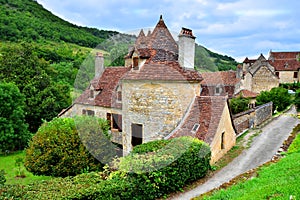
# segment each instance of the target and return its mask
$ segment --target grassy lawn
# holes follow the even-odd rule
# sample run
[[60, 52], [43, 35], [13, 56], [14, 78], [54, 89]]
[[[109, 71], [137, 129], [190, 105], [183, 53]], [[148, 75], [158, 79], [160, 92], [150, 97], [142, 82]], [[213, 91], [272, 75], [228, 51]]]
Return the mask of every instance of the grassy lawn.
[[300, 189], [299, 185], [300, 181], [300, 136], [299, 134], [290, 147], [289, 152], [287, 155], [276, 163], [274, 163], [262, 167], [257, 171], [258, 175], [253, 177], [246, 181], [241, 181], [225, 190], [224, 189], [218, 190], [212, 193], [212, 195], [206, 195], [195, 198], [195, 200], [204, 199], [300, 199]]
[[[23, 165], [22, 163], [19, 169], [15, 164], [16, 164], [16, 159], [20, 158], [24, 159], [25, 157], [25, 153], [24, 151], [20, 151], [6, 156], [4, 155], [0, 155], [0, 170], [3, 169], [5, 170], [6, 184], [20, 184], [25, 185], [31, 183], [35, 181], [43, 180], [47, 180], [51, 179], [51, 177], [43, 176], [35, 176], [31, 173], [27, 171]], [[16, 175], [20, 172], [26, 175], [25, 176], [24, 178], [16, 178]]]

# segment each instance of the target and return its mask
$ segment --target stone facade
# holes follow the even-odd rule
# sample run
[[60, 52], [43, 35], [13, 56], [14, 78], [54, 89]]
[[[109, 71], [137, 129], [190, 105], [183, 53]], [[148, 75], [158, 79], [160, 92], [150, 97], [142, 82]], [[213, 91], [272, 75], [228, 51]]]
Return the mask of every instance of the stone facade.
[[298, 72], [299, 71], [277, 71], [278, 76], [280, 80], [280, 83], [292, 83], [297, 82], [299, 81]]
[[128, 152], [132, 149], [131, 140], [132, 139], [131, 124], [141, 124], [143, 127], [143, 143], [159, 139], [162, 139], [177, 127], [195, 96], [200, 94], [200, 85], [186, 82], [172, 82], [154, 81], [150, 82], [146, 81], [129, 81], [127, 80], [123, 82], [123, 91], [122, 96], [124, 97], [123, 106], [123, 125], [124, 123], [123, 136], [124, 152]]

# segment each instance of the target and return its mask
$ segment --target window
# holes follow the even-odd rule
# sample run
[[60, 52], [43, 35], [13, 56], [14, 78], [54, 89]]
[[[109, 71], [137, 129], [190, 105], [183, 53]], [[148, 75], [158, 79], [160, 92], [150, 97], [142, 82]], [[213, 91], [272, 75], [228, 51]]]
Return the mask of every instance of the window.
[[90, 90], [90, 98], [94, 98], [94, 90]]
[[119, 85], [117, 88], [117, 102], [122, 102], [122, 93], [121, 88]]
[[224, 141], [225, 133], [224, 131], [221, 136], [221, 149], [225, 149]]
[[115, 130], [116, 132], [116, 130], [120, 132], [122, 132], [122, 115], [117, 114], [107, 113], [107, 121], [109, 121], [110, 126], [110, 130]]
[[133, 68], [134, 70], [138, 70], [139, 68], [138, 64], [139, 66], [139, 58], [138, 57], [134, 57], [133, 60]]
[[275, 72], [276, 76], [279, 77], [279, 72]]
[[142, 144], [143, 140], [143, 125], [139, 124], [132, 124], [131, 126], [131, 130], [132, 136], [131, 143], [133, 147], [138, 145]]
[[194, 133], [196, 133], [198, 130], [200, 126], [199, 124], [195, 124], [193, 127], [191, 132]]
[[94, 116], [95, 114], [96, 113], [92, 110], [87, 110], [83, 109], [82, 112], [83, 115]]
[[294, 72], [294, 78], [298, 78], [298, 72]]
[[221, 90], [220, 86], [216, 86], [215, 90], [215, 94], [218, 95], [220, 95], [221, 91]]

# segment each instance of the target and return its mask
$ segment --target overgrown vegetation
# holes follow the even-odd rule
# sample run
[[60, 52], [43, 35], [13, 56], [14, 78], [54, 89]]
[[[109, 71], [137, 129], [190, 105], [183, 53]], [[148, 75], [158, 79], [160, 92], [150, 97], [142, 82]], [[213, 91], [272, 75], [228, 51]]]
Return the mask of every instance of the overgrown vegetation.
[[[84, 145], [79, 135], [80, 133], [76, 123], [89, 124], [94, 123], [105, 134], [107, 134], [108, 126], [107, 122], [100, 119], [84, 116], [82, 116], [75, 119], [71, 118], [56, 118], [49, 122], [45, 122], [34, 136], [29, 144], [29, 146], [26, 150], [25, 165], [26, 169], [36, 175], [58, 176], [63, 177], [76, 175], [81, 173], [85, 170], [94, 171], [102, 170], [103, 165], [91, 155]], [[85, 127], [85, 131], [89, 129], [89, 127]], [[97, 139], [96, 137], [91, 139]]]
[[[153, 199], [164, 196], [173, 191], [180, 190], [185, 184], [204, 176], [209, 168], [210, 152], [208, 145], [201, 141], [188, 137], [182, 137], [173, 139], [159, 150], [145, 154], [137, 154], [122, 158], [120, 163], [114, 163], [114, 168], [118, 164], [119, 170], [115, 171], [106, 170], [106, 172], [98, 173], [94, 172], [80, 175], [74, 177], [58, 178], [54, 178], [48, 181], [38, 183], [34, 183], [27, 186], [13, 185], [5, 185], [0, 191], [0, 198], [27, 199], [105, 199], [146, 199]], [[139, 169], [140, 164], [144, 162], [146, 168], [151, 168], [156, 170], [140, 172], [142, 171], [128, 171], [122, 167], [122, 163], [134, 161], [133, 156], [139, 157], [139, 160], [134, 160], [137, 162], [132, 162], [132, 169]], [[170, 163], [163, 168], [157, 168], [157, 164], [163, 164]], [[160, 156], [159, 152], [165, 152], [164, 156]]]
[[229, 105], [230, 107], [230, 111], [231, 109], [232, 114], [237, 114], [245, 111], [249, 109], [248, 104], [249, 106], [249, 102], [250, 102], [248, 98], [243, 98], [242, 96], [238, 96], [238, 97], [230, 99]]
[[262, 105], [264, 104], [272, 101], [273, 103], [273, 111], [275, 111], [275, 110], [279, 112], [282, 111], [288, 107], [292, 102], [292, 98], [287, 89], [280, 87], [276, 87], [278, 88], [273, 88], [269, 91], [263, 91], [257, 96], [256, 101], [256, 105]]

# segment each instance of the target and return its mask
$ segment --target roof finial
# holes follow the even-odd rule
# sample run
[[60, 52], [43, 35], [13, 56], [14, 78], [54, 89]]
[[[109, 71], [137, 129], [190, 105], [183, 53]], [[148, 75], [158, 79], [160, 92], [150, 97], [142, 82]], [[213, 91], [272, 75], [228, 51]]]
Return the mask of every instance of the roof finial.
[[160, 20], [163, 20], [162, 15], [160, 15]]

